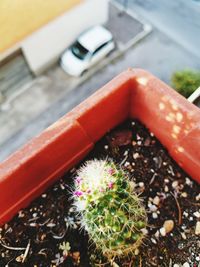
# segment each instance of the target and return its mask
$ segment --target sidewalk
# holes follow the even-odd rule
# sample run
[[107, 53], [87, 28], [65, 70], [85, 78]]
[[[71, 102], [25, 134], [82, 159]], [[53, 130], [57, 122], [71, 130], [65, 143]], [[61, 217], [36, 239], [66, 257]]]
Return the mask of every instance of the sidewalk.
[[105, 26], [112, 32], [115, 41], [117, 45], [117, 48], [120, 52], [129, 48], [137, 42], [143, 38], [149, 33], [150, 33], [152, 29], [151, 25], [144, 22], [139, 18], [133, 12], [125, 11], [121, 9], [120, 5], [113, 1], [110, 5], [109, 12], [109, 20]]
[[112, 4], [110, 5], [109, 16], [109, 20], [106, 26], [112, 33], [117, 44], [121, 46], [126, 44], [131, 41], [133, 37], [134, 37], [138, 34], [143, 31], [143, 24], [139, 21], [125, 12], [124, 12], [118, 8], [117, 7], [116, 5]]

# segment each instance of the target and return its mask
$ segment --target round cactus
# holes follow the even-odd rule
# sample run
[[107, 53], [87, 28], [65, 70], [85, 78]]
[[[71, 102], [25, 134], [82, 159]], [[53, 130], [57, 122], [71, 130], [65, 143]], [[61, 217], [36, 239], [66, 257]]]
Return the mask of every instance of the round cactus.
[[74, 203], [78, 212], [80, 213], [82, 222], [82, 227], [87, 231], [91, 241], [93, 241], [98, 249], [100, 249], [105, 256], [110, 259], [116, 256], [121, 257], [125, 256], [130, 253], [134, 253], [135, 249], [140, 245], [144, 236], [142, 229], [146, 227], [146, 213], [144, 208], [125, 172], [119, 168], [112, 162], [104, 160], [92, 160], [94, 161], [89, 161], [78, 171], [75, 183], [75, 190], [73, 194], [75, 199]]

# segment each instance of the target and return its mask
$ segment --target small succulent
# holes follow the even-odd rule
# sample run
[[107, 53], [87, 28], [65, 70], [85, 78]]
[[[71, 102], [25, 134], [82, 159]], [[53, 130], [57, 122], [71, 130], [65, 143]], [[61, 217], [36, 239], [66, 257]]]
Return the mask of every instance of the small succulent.
[[131, 253], [134, 253], [135, 249], [140, 245], [144, 237], [142, 229], [146, 227], [147, 218], [145, 210], [131, 183], [128, 178], [126, 173], [115, 165], [112, 161], [100, 160], [93, 160], [87, 162], [77, 173], [75, 181], [75, 189], [73, 193], [74, 201], [77, 210], [81, 216], [81, 223], [83, 228], [87, 231], [90, 238], [95, 244], [98, 250], [102, 251], [103, 255], [110, 259], [114, 257], [123, 257]]
[[59, 249], [62, 250], [63, 256], [67, 257], [69, 253], [71, 248], [69, 242], [62, 242], [64, 243], [60, 244]]

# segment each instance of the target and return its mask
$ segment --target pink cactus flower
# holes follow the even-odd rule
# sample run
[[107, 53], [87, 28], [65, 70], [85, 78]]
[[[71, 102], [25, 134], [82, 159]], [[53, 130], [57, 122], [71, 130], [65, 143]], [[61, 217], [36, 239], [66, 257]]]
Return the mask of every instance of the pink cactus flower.
[[108, 184], [108, 188], [111, 189], [113, 188], [114, 184], [113, 182], [109, 182]]
[[79, 197], [83, 195], [83, 192], [79, 191], [75, 191], [74, 194], [75, 196]]
[[112, 175], [116, 172], [115, 171], [113, 168], [110, 168], [108, 171], [109, 174]]
[[79, 184], [80, 184], [83, 179], [81, 177], [77, 177], [76, 179], [76, 183]]

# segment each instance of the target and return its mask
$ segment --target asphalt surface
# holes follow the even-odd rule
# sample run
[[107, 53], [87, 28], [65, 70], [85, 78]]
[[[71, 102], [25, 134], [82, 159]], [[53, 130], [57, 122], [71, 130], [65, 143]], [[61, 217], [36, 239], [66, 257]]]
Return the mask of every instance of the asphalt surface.
[[[54, 122], [75, 106], [86, 98], [122, 71], [130, 67], [143, 68], [151, 72], [167, 83], [170, 83], [171, 74], [176, 70], [187, 68], [200, 68], [200, 62], [196, 56], [158, 30], [154, 28], [154, 31], [135, 46], [130, 49], [122, 56], [105, 67], [100, 70], [81, 85], [71, 91], [63, 91], [62, 98], [58, 100], [34, 119], [30, 120], [28, 124], [16, 134], [8, 139], [0, 148], [0, 160], [4, 159], [11, 153], [21, 146], [30, 139], [41, 132], [41, 131]], [[65, 86], [65, 82], [61, 74], [58, 80], [60, 85]], [[58, 67], [55, 66], [52, 72], [57, 77], [56, 73], [61, 73]], [[56, 87], [52, 88], [56, 91]], [[54, 86], [57, 84], [54, 81]]]
[[198, 0], [158, 0], [160, 1], [152, 0], [115, 0], [119, 3], [123, 3], [127, 2], [127, 8], [139, 14], [171, 38], [184, 47], [189, 51], [195, 55], [200, 58], [200, 1]]

